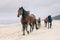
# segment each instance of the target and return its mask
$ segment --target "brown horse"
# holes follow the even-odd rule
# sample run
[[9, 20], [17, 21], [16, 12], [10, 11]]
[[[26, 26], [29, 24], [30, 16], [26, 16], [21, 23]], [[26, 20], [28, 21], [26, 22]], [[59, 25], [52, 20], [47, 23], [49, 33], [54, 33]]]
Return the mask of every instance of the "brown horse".
[[48, 18], [46, 17], [44, 20], [45, 27], [47, 27]]
[[40, 29], [41, 23], [41, 18], [39, 16], [38, 21], [38, 25]]
[[28, 32], [27, 27], [28, 23], [30, 26], [30, 32], [33, 31], [35, 18], [35, 15], [31, 14], [30, 13], [29, 11], [25, 11], [23, 7], [19, 8], [17, 17], [20, 17], [18, 16], [22, 15], [21, 21], [23, 28], [23, 35], [25, 35], [25, 29], [29, 35], [29, 30]]

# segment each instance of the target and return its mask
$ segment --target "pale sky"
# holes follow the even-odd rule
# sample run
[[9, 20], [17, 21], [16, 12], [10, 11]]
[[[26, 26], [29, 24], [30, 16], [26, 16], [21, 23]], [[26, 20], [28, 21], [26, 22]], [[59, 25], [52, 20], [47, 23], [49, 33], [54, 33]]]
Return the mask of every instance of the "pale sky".
[[23, 6], [25, 10], [29, 10], [32, 15], [33, 13], [36, 17], [37, 19], [39, 17], [44, 18], [48, 16], [48, 15], [57, 16], [55, 15], [60, 15], [60, 0], [0, 0], [0, 17], [4, 16], [3, 17], [3, 18], [6, 17], [10, 16], [9, 17], [11, 16], [16, 17], [18, 11], [17, 11], [19, 7]]

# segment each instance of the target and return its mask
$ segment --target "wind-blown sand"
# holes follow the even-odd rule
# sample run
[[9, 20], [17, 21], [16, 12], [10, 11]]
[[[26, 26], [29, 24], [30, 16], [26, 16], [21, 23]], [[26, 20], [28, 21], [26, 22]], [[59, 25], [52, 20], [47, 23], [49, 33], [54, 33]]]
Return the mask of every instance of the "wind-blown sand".
[[53, 24], [53, 25], [51, 29], [45, 28], [43, 22], [40, 29], [38, 30], [34, 29], [34, 31], [28, 35], [27, 32], [25, 36], [22, 35], [22, 25], [20, 24], [16, 24], [12, 25], [14, 24], [10, 25], [0, 25], [0, 40], [60, 40], [60, 20], [56, 20], [56, 22], [54, 19]]

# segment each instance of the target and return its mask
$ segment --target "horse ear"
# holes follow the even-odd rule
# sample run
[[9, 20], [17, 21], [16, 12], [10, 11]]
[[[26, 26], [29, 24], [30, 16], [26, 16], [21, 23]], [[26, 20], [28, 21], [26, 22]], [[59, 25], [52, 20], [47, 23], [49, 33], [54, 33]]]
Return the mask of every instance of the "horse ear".
[[24, 8], [22, 7], [20, 8], [19, 9], [19, 10]]
[[23, 9], [23, 6], [20, 8]]

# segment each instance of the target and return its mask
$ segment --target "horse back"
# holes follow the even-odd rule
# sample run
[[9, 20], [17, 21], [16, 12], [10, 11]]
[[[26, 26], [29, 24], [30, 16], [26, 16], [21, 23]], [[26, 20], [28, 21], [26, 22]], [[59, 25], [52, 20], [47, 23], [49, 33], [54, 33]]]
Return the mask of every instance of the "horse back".
[[32, 14], [28, 14], [30, 15], [26, 17], [26, 21], [29, 23], [33, 22], [35, 20], [35, 16]]
[[26, 11], [28, 15], [26, 18], [21, 18], [21, 23], [25, 22], [30, 23], [34, 21], [35, 17], [35, 15], [34, 14], [30, 14], [30, 11]]

